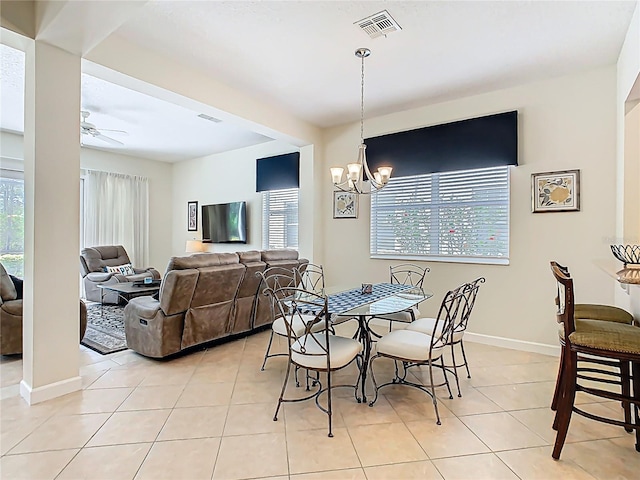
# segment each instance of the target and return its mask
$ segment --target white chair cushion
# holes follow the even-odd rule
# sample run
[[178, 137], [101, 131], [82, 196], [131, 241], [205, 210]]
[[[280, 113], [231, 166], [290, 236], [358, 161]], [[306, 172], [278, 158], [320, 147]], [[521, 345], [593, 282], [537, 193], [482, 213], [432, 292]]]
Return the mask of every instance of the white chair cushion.
[[[428, 361], [431, 342], [431, 336], [415, 331], [405, 330], [395, 330], [383, 336], [376, 344], [375, 349], [376, 353], [407, 360], [421, 362]], [[443, 347], [433, 348], [431, 360], [436, 360], [442, 356]]]
[[[407, 326], [407, 330], [420, 332], [431, 336], [434, 332], [434, 327], [436, 323], [436, 319], [432, 318], [419, 318], [412, 322]], [[441, 321], [439, 326], [443, 325]]]
[[[326, 369], [327, 363], [326, 355], [324, 349], [326, 338], [321, 334], [307, 339], [308, 334], [298, 340], [291, 346], [291, 357], [294, 362], [303, 367], [313, 369]], [[353, 339], [334, 335], [329, 335], [330, 369], [338, 369], [343, 367], [350, 363], [362, 350], [362, 345], [357, 341]], [[306, 353], [299, 353], [301, 348], [304, 344]]]
[[[298, 337], [304, 334], [306, 329], [304, 321], [311, 322], [315, 317], [311, 315], [302, 315], [304, 322], [302, 319], [296, 316], [293, 321], [292, 329], [296, 337]], [[286, 337], [288, 334], [284, 319], [280, 317], [273, 322], [272, 327], [274, 333]], [[325, 329], [326, 321], [322, 321], [312, 326], [312, 332], [322, 331]]]
[[[404, 311], [382, 315], [375, 317], [387, 320], [408, 323], [412, 322], [412, 318], [411, 313], [407, 310]], [[416, 307], [412, 307], [411, 309], [416, 319], [420, 316], [420, 312]]]
[[[438, 336], [441, 334], [443, 321], [438, 323], [438, 328], [436, 332], [434, 332], [434, 328], [436, 324], [436, 319], [432, 318], [420, 318], [411, 323], [405, 328], [408, 330], [420, 332], [429, 335], [434, 335]], [[459, 331], [455, 331], [453, 335], [453, 343], [457, 342], [461, 340], [464, 334], [464, 329]]]

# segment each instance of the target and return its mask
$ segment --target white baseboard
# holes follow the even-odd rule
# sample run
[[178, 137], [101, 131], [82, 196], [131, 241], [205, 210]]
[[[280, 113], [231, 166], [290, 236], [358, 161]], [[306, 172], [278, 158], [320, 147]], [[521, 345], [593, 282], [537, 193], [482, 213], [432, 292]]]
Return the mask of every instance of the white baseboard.
[[[472, 333], [467, 330], [464, 337], [465, 341], [467, 341], [511, 349], [559, 357], [560, 353], [560, 345], [551, 345], [532, 342], [488, 335]], [[390, 322], [373, 318], [369, 325], [388, 328]], [[398, 322], [393, 322], [392, 329], [402, 329], [407, 327], [408, 323]]]
[[474, 333], [466, 331], [464, 339], [473, 342], [495, 346], [530, 352], [559, 357], [560, 352], [560, 345], [551, 345], [507, 338]]
[[71, 378], [39, 387], [33, 388], [23, 380], [20, 382], [20, 394], [30, 406], [39, 403], [71, 393], [82, 389], [82, 380], [80, 376], [76, 376]]

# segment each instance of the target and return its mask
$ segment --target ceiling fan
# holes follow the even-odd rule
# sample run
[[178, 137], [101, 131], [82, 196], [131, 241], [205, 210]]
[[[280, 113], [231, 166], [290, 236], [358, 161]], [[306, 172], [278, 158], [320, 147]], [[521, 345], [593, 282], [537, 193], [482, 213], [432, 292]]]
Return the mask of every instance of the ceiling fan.
[[113, 145], [124, 145], [124, 143], [122, 142], [102, 134], [102, 132], [112, 132], [124, 135], [128, 135], [127, 131], [118, 130], [102, 129], [98, 130], [94, 124], [88, 122], [87, 120], [90, 115], [90, 112], [82, 110], [81, 115], [82, 119], [80, 125], [82, 135], [89, 135], [95, 138], [97, 138]]

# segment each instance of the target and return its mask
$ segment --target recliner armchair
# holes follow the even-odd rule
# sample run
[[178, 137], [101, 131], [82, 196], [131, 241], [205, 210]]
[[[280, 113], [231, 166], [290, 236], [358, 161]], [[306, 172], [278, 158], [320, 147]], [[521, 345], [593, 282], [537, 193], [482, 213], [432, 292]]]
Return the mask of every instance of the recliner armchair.
[[[22, 280], [7, 274], [4, 267], [0, 262], [0, 355], [8, 355], [21, 354], [23, 350], [23, 297]], [[84, 302], [80, 299], [80, 341], [84, 336], [87, 325], [87, 309]]]
[[[116, 292], [110, 291], [105, 292], [103, 297], [99, 285], [138, 281], [148, 277], [155, 279], [161, 279], [160, 273], [154, 268], [136, 268], [131, 265], [131, 261], [124, 247], [120, 245], [98, 246], [85, 248], [81, 251], [80, 264], [86, 300], [114, 304], [119, 304], [119, 298]], [[134, 273], [126, 274], [107, 272], [105, 267], [114, 267], [130, 265]]]

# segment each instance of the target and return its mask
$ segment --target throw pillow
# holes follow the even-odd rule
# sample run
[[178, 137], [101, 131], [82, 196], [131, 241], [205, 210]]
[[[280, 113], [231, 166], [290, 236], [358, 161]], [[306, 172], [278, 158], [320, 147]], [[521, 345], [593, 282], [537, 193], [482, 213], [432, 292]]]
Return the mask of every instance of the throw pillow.
[[116, 266], [106, 266], [104, 267], [104, 271], [108, 273], [115, 273], [127, 276], [127, 275], [131, 275], [135, 274], [135, 272], [131, 264], [122, 264], [124, 265]]
[[16, 277], [12, 275], [9, 275], [9, 276], [13, 283], [16, 290], [16, 298], [18, 299], [22, 299], [23, 297], [23, 280]]

